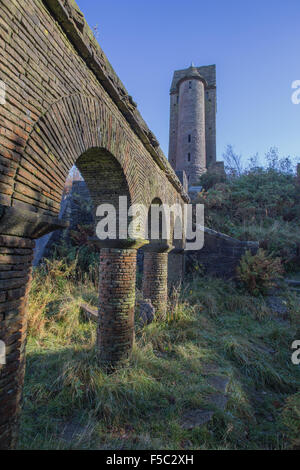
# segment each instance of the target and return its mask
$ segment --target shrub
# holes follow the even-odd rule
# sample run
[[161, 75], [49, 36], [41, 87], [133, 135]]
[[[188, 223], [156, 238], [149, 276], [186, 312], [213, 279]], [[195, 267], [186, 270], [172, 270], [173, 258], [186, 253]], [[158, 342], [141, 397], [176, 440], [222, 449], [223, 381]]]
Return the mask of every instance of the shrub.
[[287, 398], [285, 405], [282, 412], [282, 420], [288, 431], [288, 437], [290, 441], [291, 448], [295, 450], [300, 450], [300, 439], [299, 435], [300, 429], [300, 392], [299, 392]]
[[226, 182], [226, 174], [220, 171], [215, 171], [209, 170], [201, 176], [200, 181], [200, 183], [206, 191], [214, 186], [219, 183], [223, 183]]
[[296, 176], [292, 170], [293, 164], [291, 159], [286, 158], [280, 159], [276, 149], [271, 149], [266, 156], [267, 167], [259, 167], [255, 161], [244, 171], [229, 172], [226, 179], [222, 182], [213, 180], [209, 174], [202, 176], [201, 183], [204, 188], [198, 195], [196, 202], [204, 204], [205, 208], [205, 225], [208, 227], [244, 241], [249, 240], [260, 242], [262, 248], [274, 256], [280, 257], [286, 269], [292, 271], [299, 269], [300, 258], [298, 257], [297, 250], [300, 243], [300, 236], [298, 228], [298, 222], [300, 215], [300, 207], [299, 184]]
[[271, 255], [267, 255], [265, 251], [260, 248], [255, 256], [249, 251], [247, 251], [240, 261], [240, 265], [237, 268], [237, 278], [248, 291], [253, 295], [265, 294], [267, 290], [274, 286], [274, 280], [282, 276], [283, 272], [282, 264], [280, 258], [272, 258]]

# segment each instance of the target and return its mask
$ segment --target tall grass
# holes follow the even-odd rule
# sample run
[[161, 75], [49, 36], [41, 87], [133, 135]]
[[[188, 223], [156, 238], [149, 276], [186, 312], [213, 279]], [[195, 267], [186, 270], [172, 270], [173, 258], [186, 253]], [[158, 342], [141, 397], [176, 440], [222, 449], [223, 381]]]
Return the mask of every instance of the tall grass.
[[[79, 275], [76, 263], [71, 265], [58, 260], [45, 264], [35, 271], [30, 297], [28, 319], [29, 331], [23, 412], [19, 448], [131, 449], [173, 449], [286, 448], [293, 444], [294, 428], [290, 430], [281, 415], [286, 397], [297, 392], [299, 384], [299, 370], [290, 362], [290, 348], [295, 332], [294, 324], [277, 322], [263, 300], [238, 291], [234, 285], [220, 280], [196, 279], [181, 290], [174, 290], [169, 299], [167, 321], [157, 320], [144, 328], [136, 321], [135, 343], [129, 365], [108, 375], [97, 364], [95, 348], [96, 325], [82, 320], [79, 307], [82, 301], [97, 306], [97, 291], [94, 281]], [[203, 427], [188, 431], [182, 428], [180, 422], [184, 412], [197, 408], [216, 409], [206, 401], [213, 392], [207, 380], [212, 373], [230, 378], [228, 407], [225, 412], [217, 411], [212, 421]], [[287, 295], [286, 300], [292, 318], [300, 314], [294, 296]]]

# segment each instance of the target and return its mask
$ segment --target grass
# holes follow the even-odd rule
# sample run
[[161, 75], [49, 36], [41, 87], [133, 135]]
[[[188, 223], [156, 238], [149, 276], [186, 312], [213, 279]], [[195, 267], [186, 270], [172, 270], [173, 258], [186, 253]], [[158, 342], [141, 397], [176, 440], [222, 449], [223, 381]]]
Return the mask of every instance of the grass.
[[[96, 326], [81, 319], [79, 306], [82, 301], [97, 305], [97, 288], [87, 277], [79, 280], [74, 266], [67, 268], [62, 261], [55, 261], [36, 271], [30, 295], [28, 322], [29, 332], [23, 410], [19, 443], [20, 449], [211, 449], [284, 449], [299, 445], [299, 394], [300, 370], [291, 361], [291, 345], [299, 330], [299, 301], [291, 294], [283, 293], [291, 321], [280, 321], [272, 316], [263, 298], [254, 298], [236, 289], [234, 285], [222, 281], [199, 278], [191, 282], [180, 292], [174, 292], [170, 299], [167, 322], [157, 321], [143, 328], [136, 321], [136, 340], [129, 366], [107, 376], [97, 365], [95, 350]], [[186, 430], [181, 427], [181, 417], [187, 411], [199, 408], [214, 409], [206, 400], [214, 392], [207, 380], [212, 373], [229, 378], [228, 403], [225, 412], [217, 410], [212, 420], [202, 427]]]
[[[300, 234], [297, 228], [300, 215], [299, 186], [294, 169], [294, 164], [291, 158], [280, 158], [276, 148], [271, 148], [266, 155], [267, 166], [262, 167], [251, 158], [249, 166], [238, 176], [232, 167], [226, 177], [218, 173], [208, 172], [202, 175], [200, 184], [205, 188], [197, 197], [197, 202], [205, 205], [205, 226], [224, 233], [235, 238], [245, 241], [250, 240], [259, 242], [261, 247], [269, 254], [280, 258], [287, 272], [292, 273], [299, 270], [300, 265], [298, 251], [300, 240]], [[227, 157], [231, 158], [232, 149], [228, 147], [228, 151], [224, 156], [226, 161]]]

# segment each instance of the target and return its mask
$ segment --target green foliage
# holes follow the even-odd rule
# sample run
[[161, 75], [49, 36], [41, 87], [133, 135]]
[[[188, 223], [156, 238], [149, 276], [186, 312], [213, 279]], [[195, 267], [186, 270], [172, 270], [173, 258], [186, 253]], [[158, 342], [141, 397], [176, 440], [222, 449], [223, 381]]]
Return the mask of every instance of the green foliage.
[[214, 171], [208, 170], [207, 172], [203, 174], [200, 178], [200, 184], [206, 191], [208, 190], [214, 186], [219, 183], [222, 183], [226, 181], [226, 176], [223, 172], [219, 171]]
[[223, 153], [223, 157], [225, 165], [225, 169], [226, 169], [229, 175], [233, 177], [241, 175], [243, 170], [242, 160], [242, 156], [235, 153], [232, 145], [227, 145], [225, 152]]
[[[274, 319], [263, 298], [257, 298], [239, 290], [232, 284], [217, 279], [197, 278], [181, 291], [176, 290], [170, 298], [167, 322], [156, 321], [143, 328], [136, 321], [134, 349], [128, 367], [120, 369], [107, 376], [97, 364], [95, 351], [96, 325], [81, 319], [79, 306], [82, 302], [97, 306], [97, 289], [91, 279], [78, 280], [76, 264], [71, 265], [60, 260], [53, 260], [35, 271], [29, 302], [29, 331], [23, 408], [19, 449], [167, 449], [189, 450], [204, 449], [284, 449], [289, 446], [295, 432], [296, 421], [291, 407], [289, 413], [290, 427], [281, 418], [281, 411], [287, 396], [296, 393], [300, 378], [298, 368], [292, 364], [290, 347], [295, 335], [294, 327]], [[210, 423], [189, 431], [182, 428], [180, 422], [183, 412], [200, 408], [213, 409], [206, 399], [217, 392], [208, 384], [208, 377], [215, 374], [230, 378], [227, 411], [218, 411]], [[298, 300], [286, 298], [288, 310], [300, 310]]]
[[300, 260], [297, 251], [300, 244], [300, 232], [298, 228], [300, 215], [300, 191], [299, 184], [295, 175], [292, 171], [292, 161], [288, 158], [279, 159], [277, 150], [272, 148], [266, 156], [268, 164], [267, 168], [258, 167], [257, 162], [253, 159], [249, 168], [242, 173], [229, 174], [225, 182], [217, 182], [211, 187], [202, 191], [198, 197], [198, 202], [205, 204], [205, 223], [208, 227], [244, 241], [249, 240], [258, 241], [267, 252], [282, 258], [284, 264], [290, 271], [300, 266]]
[[[78, 224], [72, 230], [70, 229], [65, 230], [57, 242], [52, 245], [46, 255], [49, 259], [64, 259], [67, 264], [70, 265], [76, 260], [76, 268], [80, 275], [85, 274], [96, 273], [96, 265], [98, 267], [99, 253], [91, 240], [95, 235], [94, 228], [94, 224], [92, 223]], [[72, 196], [73, 203], [76, 207], [76, 219], [88, 221], [93, 220], [93, 203], [91, 199], [85, 197], [81, 194], [73, 191]], [[70, 186], [74, 178], [80, 178], [75, 172], [66, 186]]]
[[300, 392], [288, 397], [282, 412], [282, 420], [287, 429], [287, 433], [290, 438], [290, 444], [291, 448], [299, 450], [300, 448]]
[[[49, 258], [49, 262], [62, 261], [68, 267], [74, 267], [74, 275], [78, 280], [87, 277], [93, 280], [94, 284], [97, 284], [98, 279], [99, 259], [99, 252], [95, 250], [92, 244], [77, 242], [72, 244], [64, 241], [53, 246], [52, 252]], [[82, 232], [76, 232], [76, 240], [82, 236]]]
[[74, 230], [70, 231], [70, 235], [73, 242], [75, 246], [92, 246], [91, 242], [88, 239], [94, 235], [94, 229], [93, 225], [78, 225], [76, 230]]
[[248, 250], [241, 259], [239, 266], [237, 268], [237, 278], [248, 291], [253, 295], [266, 294], [270, 288], [274, 287], [274, 280], [282, 276], [283, 272], [283, 269], [280, 258], [273, 258], [267, 255], [263, 249], [259, 249], [256, 255], [254, 255]]

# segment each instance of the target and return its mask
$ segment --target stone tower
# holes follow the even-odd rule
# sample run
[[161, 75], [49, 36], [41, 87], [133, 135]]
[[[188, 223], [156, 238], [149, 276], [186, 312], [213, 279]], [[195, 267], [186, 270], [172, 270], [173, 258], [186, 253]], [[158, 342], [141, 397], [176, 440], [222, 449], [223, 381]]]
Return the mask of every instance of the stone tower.
[[193, 64], [187, 69], [175, 71], [174, 74], [170, 92], [170, 128], [169, 151], [169, 160], [173, 168], [177, 173], [181, 173], [185, 172], [189, 186], [197, 185], [200, 177], [207, 169], [216, 166], [216, 65], [196, 67]]

